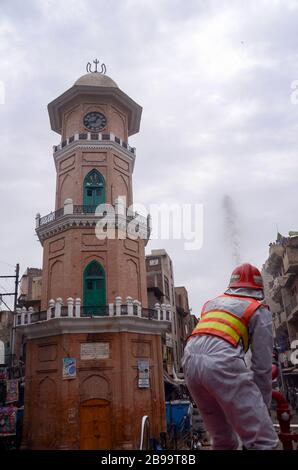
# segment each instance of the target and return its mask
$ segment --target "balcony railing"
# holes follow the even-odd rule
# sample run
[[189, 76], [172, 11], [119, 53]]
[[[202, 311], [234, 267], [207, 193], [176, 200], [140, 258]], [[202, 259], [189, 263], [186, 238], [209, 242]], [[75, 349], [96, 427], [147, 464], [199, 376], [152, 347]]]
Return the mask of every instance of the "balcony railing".
[[[52, 223], [66, 216], [79, 215], [91, 215], [97, 218], [103, 217], [107, 215], [106, 210], [102, 213], [96, 212], [96, 209], [100, 206], [94, 205], [74, 205], [71, 199], [65, 200], [64, 207], [63, 207], [42, 217], [37, 213], [36, 220], [36, 228], [42, 227]], [[126, 209], [126, 215], [121, 213], [117, 213], [116, 205], [113, 205], [115, 218], [115, 222], [123, 217], [127, 219], [128, 222], [135, 220], [136, 224], [140, 224], [148, 228], [149, 232], [151, 231], [151, 218], [149, 214], [147, 217], [142, 216], [136, 212], [131, 211], [130, 209]], [[108, 214], [109, 217], [114, 215], [112, 214]]]
[[142, 317], [151, 320], [157, 320], [158, 318], [157, 311], [152, 309], [144, 308], [142, 308]]
[[39, 226], [41, 226], [52, 222], [60, 218], [64, 215], [64, 208], [61, 208], [56, 211], [50, 213], [45, 216], [44, 216], [39, 219]]
[[123, 148], [130, 152], [130, 153], [135, 154], [136, 149], [128, 145], [128, 143], [117, 137], [112, 133], [107, 134], [95, 133], [77, 133], [67, 139], [63, 141], [59, 144], [53, 147], [54, 153], [55, 153], [61, 150], [77, 141], [92, 141], [93, 143], [97, 141], [103, 141], [105, 142], [110, 141], [114, 143], [118, 146]]
[[94, 214], [96, 210], [97, 206], [95, 205], [73, 205], [73, 214]]
[[105, 316], [109, 316], [109, 306], [107, 305], [103, 305], [105, 306], [81, 306], [80, 311], [80, 317], [86, 317]]
[[41, 322], [49, 321], [58, 318], [72, 318], [111, 317], [122, 317], [122, 316], [143, 318], [149, 321], [164, 321], [171, 322], [171, 306], [168, 304], [155, 304], [155, 309], [142, 307], [140, 302], [127, 296], [126, 303], [121, 303], [121, 297], [116, 297], [115, 303], [101, 306], [81, 306], [80, 298], [75, 300], [71, 298], [67, 298], [67, 306], [62, 305], [62, 299], [52, 300], [49, 303], [49, 307], [46, 311], [36, 312], [30, 306], [28, 310], [25, 307], [17, 309], [15, 320], [15, 326], [28, 325]]
[[[38, 312], [33, 312], [31, 315], [31, 323], [35, 323], [40, 321], [44, 321], [47, 320], [47, 312], [45, 311], [42, 311]], [[17, 325], [21, 324], [21, 318], [19, 315], [18, 318]], [[25, 316], [25, 322], [27, 325], [28, 321], [28, 313], [27, 315], [27, 319]]]

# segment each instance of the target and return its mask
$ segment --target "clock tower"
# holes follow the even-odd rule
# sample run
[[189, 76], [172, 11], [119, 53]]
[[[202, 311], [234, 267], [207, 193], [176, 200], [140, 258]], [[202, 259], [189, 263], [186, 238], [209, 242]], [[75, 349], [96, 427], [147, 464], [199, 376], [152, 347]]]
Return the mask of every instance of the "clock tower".
[[154, 311], [147, 308], [145, 246], [150, 235], [150, 219], [133, 212], [132, 176], [137, 151], [128, 144], [128, 137], [139, 131], [142, 108], [119, 88], [115, 82], [103, 73], [90, 72], [80, 78], [66, 91], [48, 105], [51, 128], [61, 136], [61, 141], [53, 150], [56, 173], [55, 210], [43, 217], [38, 214], [36, 218], [36, 231], [43, 248], [42, 293], [41, 312], [21, 311], [17, 317], [17, 328], [21, 331], [26, 342], [26, 382], [23, 447], [35, 449], [135, 449], [139, 447], [142, 417], [149, 416], [152, 437], [159, 437], [160, 432], [165, 431], [165, 414], [161, 338], [171, 324], [170, 306], [156, 304]]
[[[129, 146], [127, 137], [139, 131], [142, 108], [117, 87], [115, 81], [99, 72], [85, 75], [76, 81], [72, 87], [48, 105], [50, 120], [52, 129], [61, 135], [61, 144], [54, 147], [54, 158], [57, 174], [55, 212], [41, 218], [37, 218], [37, 233], [44, 249], [42, 291], [42, 308], [46, 308], [51, 299], [81, 298], [84, 307], [101, 307], [114, 301], [116, 296], [124, 298], [128, 296], [140, 302], [143, 307], [147, 307], [146, 273], [145, 269], [144, 248], [149, 236], [149, 220], [138, 215], [136, 223], [140, 236], [119, 240], [119, 234], [115, 232], [115, 238], [98, 239], [95, 228], [98, 220], [94, 216], [98, 204], [108, 204], [111, 209], [119, 210], [119, 201], [127, 207], [133, 204], [132, 183], [132, 175], [136, 156], [135, 149]], [[121, 220], [127, 225], [133, 225], [134, 214], [130, 210], [127, 220]], [[93, 281], [90, 277], [97, 275], [98, 279]]]

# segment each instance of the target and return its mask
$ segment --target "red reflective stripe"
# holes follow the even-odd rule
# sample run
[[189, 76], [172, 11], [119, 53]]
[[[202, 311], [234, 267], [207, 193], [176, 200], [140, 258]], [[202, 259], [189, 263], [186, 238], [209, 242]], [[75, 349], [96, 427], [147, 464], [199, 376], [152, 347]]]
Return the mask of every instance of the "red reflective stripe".
[[260, 307], [261, 303], [258, 301], [254, 299], [249, 299], [251, 302], [251, 304], [247, 307], [242, 316], [242, 320], [247, 326], [251, 318], [257, 309]]
[[229, 335], [222, 331], [211, 328], [205, 328], [200, 330], [194, 331], [190, 337], [191, 339], [191, 337], [203, 334], [209, 334], [215, 336], [216, 336], [227, 341], [234, 346], [237, 346], [238, 342], [237, 342]]
[[[239, 339], [242, 338], [242, 334], [241, 333], [236, 326], [231, 323], [227, 320], [216, 317], [209, 317], [208, 319], [202, 320], [197, 324], [204, 324], [213, 321], [224, 324], [228, 326], [234, 330], [239, 336]], [[239, 320], [238, 316], [237, 319]], [[217, 311], [219, 311], [218, 309]], [[207, 311], [206, 313], [208, 313]]]
[[[223, 294], [217, 297], [234, 297], [238, 299], [242, 298], [250, 303], [241, 316], [238, 316], [227, 310], [223, 309], [216, 308], [216, 311], [228, 314], [236, 319], [241, 321], [244, 326], [248, 327], [248, 324], [251, 318], [257, 309], [262, 305], [261, 302], [253, 298], [234, 295]], [[206, 326], [207, 327], [199, 330], [194, 329], [190, 337], [195, 336], [201, 334], [208, 334], [216, 336], [226, 340], [235, 347], [239, 341], [237, 341], [226, 333]], [[220, 319], [215, 317], [209, 318], [205, 320], [204, 319], [205, 314], [212, 312], [214, 308], [205, 311], [206, 306], [210, 300], [203, 305], [202, 312], [202, 319], [199, 323], [206, 323], [207, 326], [209, 321], [216, 321], [220, 323], [224, 324], [230, 327], [239, 335], [239, 339], [243, 340], [241, 332], [231, 323], [224, 319]]]

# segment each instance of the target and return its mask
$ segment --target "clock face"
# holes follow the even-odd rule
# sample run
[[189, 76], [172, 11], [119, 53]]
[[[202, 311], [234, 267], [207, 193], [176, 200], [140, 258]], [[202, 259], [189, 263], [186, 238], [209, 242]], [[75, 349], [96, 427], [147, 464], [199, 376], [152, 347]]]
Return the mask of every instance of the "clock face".
[[102, 113], [98, 112], [89, 112], [89, 113], [85, 115], [83, 122], [85, 127], [92, 131], [99, 131], [106, 127], [107, 123], [107, 118]]

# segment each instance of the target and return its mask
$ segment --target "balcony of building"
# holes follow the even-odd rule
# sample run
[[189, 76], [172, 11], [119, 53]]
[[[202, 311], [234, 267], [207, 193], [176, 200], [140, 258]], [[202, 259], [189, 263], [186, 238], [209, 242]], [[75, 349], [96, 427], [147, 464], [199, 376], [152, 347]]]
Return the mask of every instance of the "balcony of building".
[[298, 247], [292, 246], [287, 246], [284, 253], [283, 260], [283, 265], [285, 274], [292, 273], [298, 274]]
[[126, 232], [129, 237], [130, 232], [135, 237], [143, 238], [146, 244], [150, 238], [151, 230], [151, 216], [144, 217], [137, 213], [132, 211], [128, 208], [124, 207], [120, 201], [113, 205], [109, 205], [105, 211], [100, 210], [100, 206], [84, 205], [74, 205], [72, 199], [66, 199], [63, 207], [42, 217], [38, 213], [36, 217], [36, 232], [41, 243], [46, 239], [57, 233], [64, 231], [70, 228], [81, 227], [96, 227], [97, 223], [101, 220], [105, 222], [107, 228], [120, 230]]
[[288, 323], [289, 322], [298, 320], [298, 296], [296, 295], [292, 295], [289, 299], [285, 305], [285, 310]]
[[282, 258], [284, 253], [284, 249], [285, 249], [283, 245], [276, 243], [272, 243], [270, 246], [269, 251], [269, 255], [267, 263], [267, 269], [270, 274], [275, 275], [273, 274], [279, 273], [282, 266]]
[[281, 297], [281, 290], [283, 286], [283, 276], [277, 276], [270, 284], [270, 296], [273, 300], [275, 302], [280, 303]]
[[282, 329], [286, 328], [287, 320], [287, 316], [285, 311], [281, 311], [281, 312], [274, 313], [273, 319], [275, 331], [278, 336], [278, 331], [282, 330]]
[[25, 307], [17, 308], [15, 318], [15, 327], [19, 328], [23, 327], [30, 332], [30, 328], [47, 328], [43, 331], [51, 332], [53, 328], [59, 331], [68, 331], [69, 327], [72, 331], [97, 327], [99, 331], [111, 331], [116, 328], [124, 331], [128, 325], [130, 329], [143, 327], [148, 330], [150, 324], [156, 329], [160, 328], [171, 331], [172, 313], [172, 307], [168, 304], [155, 304], [153, 309], [142, 307], [141, 302], [128, 296], [123, 303], [121, 296], [115, 297], [115, 302], [107, 305], [97, 306], [81, 306], [81, 299], [68, 298], [65, 304], [61, 298], [55, 300], [51, 299], [47, 310], [35, 312], [31, 306], [28, 310]]
[[269, 283], [269, 290], [270, 296], [275, 303], [281, 304], [282, 302], [282, 289], [286, 287], [288, 288], [291, 287], [292, 283], [295, 278], [294, 274], [289, 273], [284, 275], [278, 276], [277, 277], [273, 279], [273, 281]]

